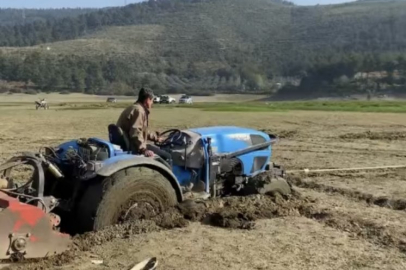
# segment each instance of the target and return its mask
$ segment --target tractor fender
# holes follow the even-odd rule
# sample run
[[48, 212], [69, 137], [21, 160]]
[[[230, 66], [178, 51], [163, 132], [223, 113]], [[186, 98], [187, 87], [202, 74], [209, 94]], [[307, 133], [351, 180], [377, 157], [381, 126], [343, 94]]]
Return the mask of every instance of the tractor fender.
[[168, 167], [161, 163], [151, 158], [140, 156], [134, 157], [126, 159], [120, 159], [113, 162], [110, 162], [98, 170], [96, 174], [103, 177], [108, 177], [112, 175], [117, 172], [127, 168], [134, 167], [142, 166], [157, 170], [166, 177], [171, 184], [175, 191], [177, 196], [178, 202], [183, 202], [183, 194], [180, 186], [175, 175], [173, 173]]

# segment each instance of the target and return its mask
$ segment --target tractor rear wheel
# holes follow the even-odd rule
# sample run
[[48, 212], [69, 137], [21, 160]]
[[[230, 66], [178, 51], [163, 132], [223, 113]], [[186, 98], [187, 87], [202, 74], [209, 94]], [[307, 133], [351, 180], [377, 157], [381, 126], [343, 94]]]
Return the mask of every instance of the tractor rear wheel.
[[90, 185], [85, 192], [78, 206], [79, 232], [93, 231], [97, 231], [107, 227], [113, 225], [136, 219], [147, 219], [156, 215], [177, 204], [177, 198], [176, 193], [170, 182], [160, 172], [150, 168], [144, 167], [132, 167], [118, 172], [98, 183]]

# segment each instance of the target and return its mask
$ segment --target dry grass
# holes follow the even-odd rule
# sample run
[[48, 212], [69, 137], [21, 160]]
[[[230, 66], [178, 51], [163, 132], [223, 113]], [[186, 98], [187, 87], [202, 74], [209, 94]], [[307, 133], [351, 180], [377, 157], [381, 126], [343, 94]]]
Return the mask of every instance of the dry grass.
[[[370, 204], [343, 194], [329, 194], [320, 190], [300, 189], [301, 193], [316, 203], [314, 208], [303, 207], [300, 217], [277, 218], [258, 222], [258, 227], [250, 231], [240, 231], [215, 228], [195, 223], [186, 228], [137, 235], [127, 239], [118, 239], [94, 248], [91, 252], [104, 260], [109, 269], [123, 269], [131, 263], [142, 260], [149, 256], [157, 256], [162, 269], [346, 269], [406, 269], [406, 259], [404, 246], [406, 234], [404, 227], [406, 213]], [[216, 112], [182, 108], [156, 108], [151, 113], [152, 128], [163, 130], [174, 127], [182, 128], [215, 125], [237, 125], [262, 129], [281, 135], [282, 139], [274, 149], [274, 161], [291, 169], [345, 167], [406, 164], [406, 145], [404, 139], [397, 137], [390, 140], [385, 137], [372, 140], [365, 138], [347, 138], [340, 135], [370, 131], [398, 134], [406, 131], [405, 119], [402, 114], [315, 112]], [[92, 110], [62, 110], [36, 111], [33, 105], [17, 106], [0, 106], [0, 161], [8, 158], [20, 151], [35, 150], [42, 145], [53, 145], [72, 138], [96, 136], [107, 139], [107, 124], [115, 122], [121, 110], [116, 108]], [[306, 179], [329, 186], [352, 189], [371, 194], [400, 198], [406, 194], [404, 186], [405, 170], [388, 172], [376, 172], [333, 175], [323, 175]], [[91, 265], [88, 253], [84, 253], [73, 265], [67, 265], [65, 269], [106, 269], [106, 266]], [[60, 97], [48, 97], [53, 102], [60, 102]]]

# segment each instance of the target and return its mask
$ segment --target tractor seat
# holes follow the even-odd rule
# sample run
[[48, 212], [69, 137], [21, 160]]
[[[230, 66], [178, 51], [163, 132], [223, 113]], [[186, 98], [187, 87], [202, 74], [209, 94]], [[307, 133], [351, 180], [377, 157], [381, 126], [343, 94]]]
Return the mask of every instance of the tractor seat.
[[127, 136], [123, 131], [121, 128], [114, 124], [110, 124], [108, 127], [109, 137], [111, 143], [117, 145], [119, 145], [122, 149], [124, 151], [130, 151], [130, 147], [129, 140]]

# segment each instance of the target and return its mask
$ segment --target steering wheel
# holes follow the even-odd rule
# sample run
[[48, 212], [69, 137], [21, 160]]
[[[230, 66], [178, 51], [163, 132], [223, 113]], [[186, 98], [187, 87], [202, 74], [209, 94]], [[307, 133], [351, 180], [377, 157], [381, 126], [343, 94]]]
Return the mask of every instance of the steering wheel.
[[162, 136], [168, 134], [166, 139], [162, 142], [155, 142], [155, 145], [159, 147], [164, 147], [169, 145], [172, 144], [182, 138], [182, 131], [178, 129], [169, 129], [160, 134], [160, 137], [164, 137]]

